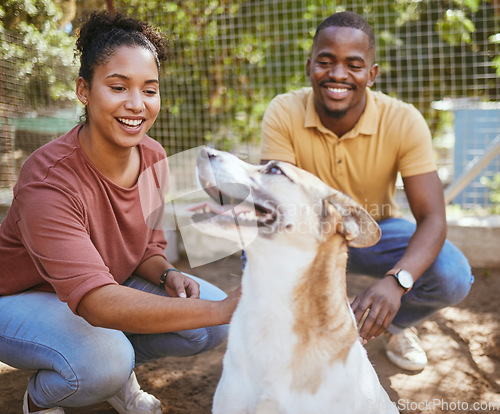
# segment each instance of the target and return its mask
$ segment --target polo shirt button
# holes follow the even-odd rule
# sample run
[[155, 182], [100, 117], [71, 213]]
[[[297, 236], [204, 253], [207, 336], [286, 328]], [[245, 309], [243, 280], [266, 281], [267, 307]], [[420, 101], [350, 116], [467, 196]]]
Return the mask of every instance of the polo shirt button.
[[339, 164], [343, 161], [340, 160], [338, 160], [337, 163]]

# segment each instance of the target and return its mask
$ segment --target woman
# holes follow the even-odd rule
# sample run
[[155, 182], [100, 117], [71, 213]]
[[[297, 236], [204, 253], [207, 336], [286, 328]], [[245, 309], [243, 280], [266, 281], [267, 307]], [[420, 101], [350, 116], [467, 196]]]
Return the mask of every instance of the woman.
[[148, 227], [143, 217], [144, 199], [138, 188], [141, 174], [159, 163], [167, 164], [163, 147], [146, 135], [160, 111], [159, 78], [159, 62], [165, 58], [161, 36], [147, 23], [101, 12], [92, 14], [81, 28], [77, 44], [81, 65], [76, 87], [77, 98], [86, 106], [84, 122], [56, 140], [37, 150], [25, 163], [15, 187], [13, 203], [0, 230], [0, 360], [14, 367], [37, 371], [29, 381], [24, 400], [23, 413], [64, 413], [63, 407], [80, 407], [107, 401], [120, 413], [161, 413], [161, 403], [154, 397], [141, 390], [133, 373], [134, 364], [169, 355], [185, 356], [211, 349], [226, 338], [227, 326], [239, 298], [239, 290], [227, 297], [222, 291], [202, 280], [182, 274], [167, 261], [164, 251], [166, 244], [162, 231]]

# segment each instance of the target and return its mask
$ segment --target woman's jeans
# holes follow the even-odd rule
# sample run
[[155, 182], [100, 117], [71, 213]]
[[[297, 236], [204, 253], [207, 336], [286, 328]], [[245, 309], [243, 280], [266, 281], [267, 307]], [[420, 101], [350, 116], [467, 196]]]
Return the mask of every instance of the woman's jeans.
[[[66, 407], [82, 407], [105, 401], [117, 393], [127, 381], [135, 365], [166, 356], [190, 356], [213, 348], [227, 338], [227, 325], [161, 334], [130, 334], [115, 330], [91, 326], [82, 318], [73, 314], [67, 305], [59, 300], [55, 293], [27, 291], [19, 294], [0, 297], [0, 360], [14, 368], [38, 371], [29, 380], [28, 391], [31, 398], [37, 406], [45, 408], [61, 406]], [[166, 296], [164, 289], [134, 275], [124, 284], [132, 288]], [[201, 299], [221, 300], [227, 297], [223, 291], [203, 280], [192, 276], [200, 285]]]
[[[414, 326], [440, 309], [456, 304], [466, 297], [474, 280], [467, 259], [451, 242], [446, 241], [439, 255], [435, 261], [418, 279], [411, 290], [402, 297], [401, 306], [388, 331], [396, 334], [405, 328]], [[416, 228], [415, 224], [403, 219], [391, 218], [378, 223], [382, 231], [381, 239], [376, 245], [366, 248], [349, 248], [349, 255], [348, 270], [378, 277], [383, 277], [388, 270], [392, 269], [402, 256]]]

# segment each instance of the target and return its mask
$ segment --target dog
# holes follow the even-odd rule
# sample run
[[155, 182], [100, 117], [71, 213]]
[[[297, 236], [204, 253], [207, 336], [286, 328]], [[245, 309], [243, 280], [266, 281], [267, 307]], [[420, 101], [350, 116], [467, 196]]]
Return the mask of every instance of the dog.
[[328, 186], [315, 176], [286, 162], [273, 161], [261, 166], [249, 164], [228, 153], [203, 147], [197, 159], [197, 176], [202, 187], [217, 203], [193, 215], [193, 222], [205, 233], [243, 241], [247, 259], [242, 278], [242, 296], [230, 323], [227, 349], [223, 361], [223, 371], [214, 396], [213, 414], [316, 414], [399, 413], [381, 385], [359, 337], [355, 320], [348, 301], [346, 290], [347, 245], [361, 247], [375, 244], [380, 238], [380, 229], [368, 213], [350, 198]]

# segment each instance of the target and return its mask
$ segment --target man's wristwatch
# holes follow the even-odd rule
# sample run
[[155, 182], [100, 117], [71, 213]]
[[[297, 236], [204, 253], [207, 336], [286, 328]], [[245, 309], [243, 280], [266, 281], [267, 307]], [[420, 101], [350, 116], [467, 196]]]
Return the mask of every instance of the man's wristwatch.
[[387, 272], [385, 276], [390, 276], [388, 275], [394, 276], [400, 286], [404, 289], [404, 293], [406, 294], [413, 286], [414, 281], [412, 275], [407, 271], [403, 269], [394, 269]]

